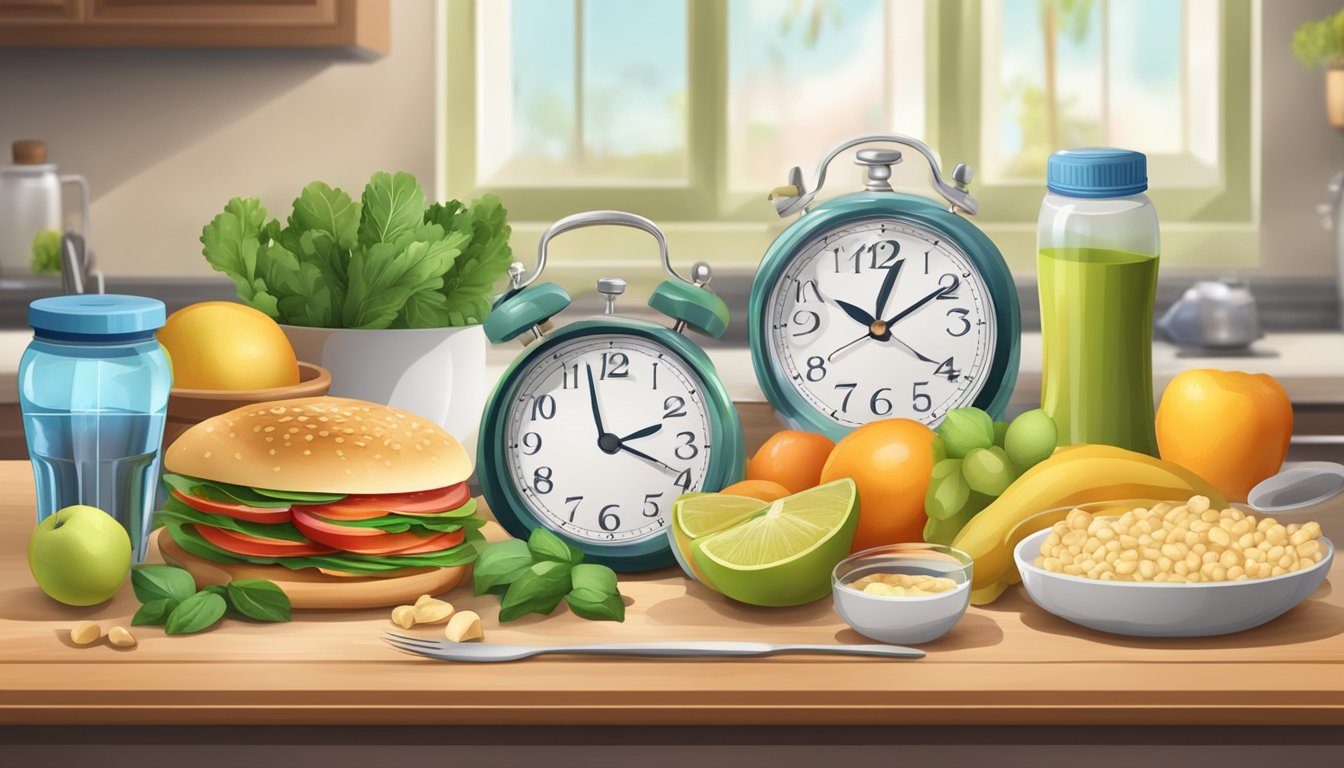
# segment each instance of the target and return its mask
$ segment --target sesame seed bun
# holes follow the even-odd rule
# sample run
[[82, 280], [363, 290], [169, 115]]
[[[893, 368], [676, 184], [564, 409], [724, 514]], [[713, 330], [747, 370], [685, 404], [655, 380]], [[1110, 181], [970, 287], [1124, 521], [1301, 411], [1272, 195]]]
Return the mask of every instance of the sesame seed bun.
[[330, 397], [313, 397], [268, 402], [241, 407], [198, 423], [181, 435], [165, 452], [164, 466], [172, 472], [225, 483], [278, 490], [356, 494], [386, 494], [415, 492], [443, 487], [466, 480], [472, 469], [471, 460], [460, 444], [439, 426], [407, 411], [360, 400]]

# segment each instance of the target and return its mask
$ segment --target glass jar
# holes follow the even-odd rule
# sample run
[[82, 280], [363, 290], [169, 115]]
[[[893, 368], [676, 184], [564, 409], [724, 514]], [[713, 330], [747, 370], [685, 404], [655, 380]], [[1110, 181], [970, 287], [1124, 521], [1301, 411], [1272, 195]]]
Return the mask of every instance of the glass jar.
[[154, 333], [165, 321], [165, 304], [155, 299], [117, 295], [72, 295], [39, 299], [29, 306], [29, 321], [35, 336], [19, 361], [19, 392], [28, 449], [35, 476], [38, 522], [66, 506], [81, 504], [97, 507], [114, 517], [128, 530], [137, 563], [145, 557], [159, 473], [163, 429], [172, 376], [169, 362]]
[[1157, 214], [1147, 195], [1146, 156], [1124, 149], [1090, 148], [1055, 153], [1048, 161], [1047, 191], [1038, 219], [1038, 272], [1043, 352], [1042, 407], [1058, 425], [1060, 444], [1104, 443], [1156, 456], [1151, 351], [1155, 292], [1159, 265], [1159, 228]]

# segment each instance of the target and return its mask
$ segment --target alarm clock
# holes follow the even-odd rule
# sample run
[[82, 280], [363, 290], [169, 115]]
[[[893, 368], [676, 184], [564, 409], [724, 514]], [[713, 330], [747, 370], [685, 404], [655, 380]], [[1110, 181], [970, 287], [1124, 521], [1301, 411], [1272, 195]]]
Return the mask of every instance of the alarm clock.
[[[814, 186], [808, 191], [797, 166], [771, 197], [780, 217], [803, 214], [777, 237], [763, 257], [749, 297], [750, 343], [755, 374], [767, 399], [791, 425], [839, 439], [853, 429], [875, 420], [905, 416], [935, 427], [952, 407], [975, 406], [1000, 419], [1015, 384], [1019, 357], [1020, 313], [1013, 280], [1003, 257], [987, 236], [962, 216], [977, 213], [978, 205], [967, 189], [973, 170], [957, 164], [950, 185], [943, 178], [931, 149], [913, 138], [881, 134], [856, 137], [833, 147], [820, 162]], [[894, 191], [890, 184], [891, 168], [903, 159], [899, 149], [865, 148], [856, 152], [856, 163], [866, 169], [865, 189], [812, 206], [813, 198], [823, 186], [830, 161], [847, 149], [878, 141], [913, 148], [930, 164], [934, 189], [945, 199], [947, 207], [926, 198]]]
[[[586, 559], [623, 571], [641, 571], [675, 563], [667, 533], [672, 502], [686, 492], [715, 491], [741, 478], [744, 456], [740, 419], [710, 358], [684, 334], [688, 328], [715, 338], [726, 332], [729, 318], [725, 303], [708, 289], [712, 270], [703, 262], [695, 264], [688, 280], [672, 267], [664, 234], [651, 220], [623, 211], [595, 211], [569, 216], [551, 225], [540, 239], [536, 269], [525, 275], [522, 263], [510, 267], [511, 283], [483, 324], [488, 339], [497, 344], [523, 335], [526, 351], [509, 366], [488, 400], [481, 422], [477, 468], [483, 495], [501, 526], [521, 540], [537, 527], [549, 529], [583, 552]], [[672, 320], [671, 327], [616, 314], [616, 302], [627, 286], [620, 278], [602, 278], [596, 287], [606, 300], [605, 313], [551, 330], [550, 320], [571, 304], [570, 296], [556, 284], [532, 285], [544, 271], [549, 243], [562, 232], [599, 225], [630, 226], [647, 232], [656, 238], [666, 279], [653, 292], [647, 305]]]

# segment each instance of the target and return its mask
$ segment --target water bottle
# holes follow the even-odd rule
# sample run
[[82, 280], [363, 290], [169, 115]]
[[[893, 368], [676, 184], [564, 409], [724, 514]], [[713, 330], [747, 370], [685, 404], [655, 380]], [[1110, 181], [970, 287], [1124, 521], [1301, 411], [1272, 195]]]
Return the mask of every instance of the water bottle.
[[134, 296], [89, 294], [43, 298], [29, 304], [29, 321], [35, 336], [20, 359], [20, 400], [28, 449], [35, 476], [38, 522], [66, 506], [81, 504], [97, 507], [116, 518], [127, 530], [134, 548], [135, 563], [143, 560], [152, 523], [166, 410], [172, 377], [169, 362], [154, 333], [165, 323], [165, 305], [158, 300]]
[[1156, 456], [1151, 348], [1155, 293], [1159, 260], [1159, 226], [1155, 210], [1147, 195], [1146, 157], [1139, 152], [1109, 148], [1092, 148], [1057, 152], [1048, 159], [1047, 191], [1038, 220], [1038, 273], [1043, 349], [1042, 407], [1058, 425], [1060, 445], [1100, 442]]

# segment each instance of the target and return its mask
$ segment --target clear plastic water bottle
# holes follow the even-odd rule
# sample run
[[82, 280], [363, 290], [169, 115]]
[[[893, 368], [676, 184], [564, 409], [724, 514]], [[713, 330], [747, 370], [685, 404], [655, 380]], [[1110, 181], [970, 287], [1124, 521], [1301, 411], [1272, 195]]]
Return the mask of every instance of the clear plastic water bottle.
[[1048, 161], [1047, 194], [1041, 206], [1038, 224], [1038, 272], [1043, 348], [1042, 408], [1056, 420], [1061, 445], [1100, 442], [1156, 456], [1151, 342], [1160, 246], [1158, 217], [1147, 195], [1146, 156], [1134, 151], [1109, 148], [1089, 148], [1054, 153]]
[[145, 557], [159, 472], [162, 436], [172, 376], [169, 362], [154, 333], [165, 323], [165, 304], [155, 299], [120, 295], [69, 295], [36, 300], [29, 307], [29, 321], [35, 335], [19, 362], [20, 400], [28, 449], [35, 476], [38, 522], [66, 506], [81, 504], [97, 507], [116, 518], [129, 532], [137, 563]]

